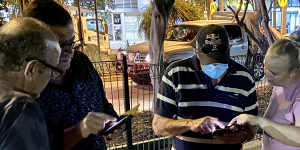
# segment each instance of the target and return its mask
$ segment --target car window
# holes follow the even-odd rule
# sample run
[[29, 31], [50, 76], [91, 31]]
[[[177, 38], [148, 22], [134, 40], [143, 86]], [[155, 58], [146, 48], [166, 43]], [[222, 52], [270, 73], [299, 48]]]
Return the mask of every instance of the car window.
[[174, 26], [170, 27], [168, 31], [166, 36], [166, 40], [177, 41], [187, 42], [192, 41], [195, 37], [199, 30], [199, 28], [192, 26]]
[[[88, 30], [96, 31], [96, 20], [94, 19], [87, 19], [86, 21]], [[99, 32], [104, 32], [104, 30], [101, 20], [98, 20], [98, 28]]]
[[237, 42], [242, 40], [242, 33], [240, 27], [237, 25], [226, 25], [224, 26], [227, 31], [229, 36], [230, 42]]

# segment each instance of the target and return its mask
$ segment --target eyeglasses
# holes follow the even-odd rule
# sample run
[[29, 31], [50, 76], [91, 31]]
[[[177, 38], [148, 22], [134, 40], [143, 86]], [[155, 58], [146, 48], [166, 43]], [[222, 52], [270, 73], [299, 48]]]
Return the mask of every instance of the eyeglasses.
[[67, 41], [61, 42], [59, 42], [59, 44], [62, 50], [63, 49], [66, 47], [77, 48], [75, 47], [80, 46], [80, 40], [78, 40], [74, 41], [75, 37], [73, 37], [73, 38]]
[[36, 57], [28, 57], [24, 60], [27, 61], [37, 60], [38, 61], [45, 66], [53, 70], [54, 71], [59, 73], [60, 75], [64, 73], [64, 71], [48, 63], [47, 63], [44, 61]]

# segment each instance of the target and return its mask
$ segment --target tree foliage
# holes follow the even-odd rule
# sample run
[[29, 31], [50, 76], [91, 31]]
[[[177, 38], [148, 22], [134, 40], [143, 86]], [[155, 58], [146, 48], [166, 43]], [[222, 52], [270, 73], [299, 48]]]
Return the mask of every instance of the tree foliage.
[[0, 0], [0, 10], [6, 10], [7, 11], [8, 10], [7, 5], [7, 1], [5, 0]]
[[[113, 9], [114, 7], [114, 1], [112, 0], [97, 0], [97, 9], [103, 9], [107, 6], [108, 8]], [[94, 0], [81, 0], [80, 5], [83, 8], [89, 9], [93, 10], [94, 8]], [[78, 3], [78, 1], [76, 0], [74, 0], [72, 4], [72, 5], [77, 7]]]
[[[194, 6], [189, 2], [185, 2], [185, 0], [176, 0], [174, 4], [172, 9], [171, 9], [169, 21], [169, 25], [173, 25], [177, 23], [175, 22], [179, 19], [182, 21], [190, 21], [204, 19], [204, 15], [203, 17], [204, 11], [204, 5], [198, 6]], [[148, 40], [150, 37], [150, 31], [151, 21], [152, 11], [152, 7], [149, 7], [142, 15], [142, 19], [141, 23], [139, 27], [139, 32], [144, 31], [145, 34]]]

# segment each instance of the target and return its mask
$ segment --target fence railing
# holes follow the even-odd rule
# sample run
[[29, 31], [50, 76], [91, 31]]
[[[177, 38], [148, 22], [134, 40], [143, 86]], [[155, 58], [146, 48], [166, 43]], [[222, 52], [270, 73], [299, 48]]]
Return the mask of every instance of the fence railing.
[[[132, 128], [132, 139], [133, 149], [140, 150], [169, 150], [171, 146], [171, 139], [166, 137], [160, 137], [155, 135], [152, 129], [153, 107], [153, 91], [151, 85], [140, 85], [133, 82], [129, 77], [127, 87], [124, 87], [124, 75], [123, 77], [124, 69], [123, 71], [118, 68], [117, 65], [123, 62], [111, 61], [100, 61], [98, 62], [94, 62], [94, 65], [102, 79], [108, 101], [113, 104], [114, 108], [120, 116], [122, 114], [125, 112], [125, 96], [124, 89], [128, 88], [129, 99], [130, 109], [140, 103], [139, 112], [137, 115], [133, 117], [131, 126]], [[270, 96], [272, 91], [272, 87], [268, 86], [264, 80], [256, 81], [257, 94], [259, 105], [259, 115], [262, 116], [264, 112], [267, 107]], [[127, 149], [127, 145], [128, 143], [126, 137], [126, 129], [124, 126], [123, 129], [120, 129], [107, 137], [106, 140], [108, 148], [112, 150]], [[245, 65], [247, 57], [245, 56], [236, 56], [231, 58], [239, 63]], [[256, 139], [261, 139], [261, 134], [257, 134]]]

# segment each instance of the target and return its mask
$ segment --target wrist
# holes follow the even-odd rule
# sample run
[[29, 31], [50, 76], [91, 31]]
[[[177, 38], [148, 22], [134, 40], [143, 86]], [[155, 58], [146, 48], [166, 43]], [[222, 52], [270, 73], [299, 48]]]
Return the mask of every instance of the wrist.
[[194, 124], [192, 119], [184, 119], [184, 123], [185, 121], [184, 126], [185, 127], [189, 130], [192, 130], [193, 128], [193, 124]]
[[82, 122], [78, 123], [77, 125], [75, 125], [78, 135], [79, 135], [83, 138], [86, 138], [88, 135], [85, 134], [84, 128]]
[[257, 116], [257, 123], [256, 123], [258, 127], [263, 128], [263, 127], [265, 123], [265, 119], [261, 117]]

